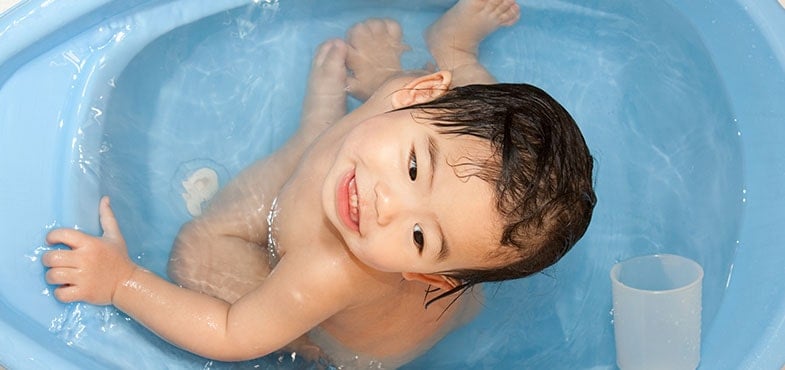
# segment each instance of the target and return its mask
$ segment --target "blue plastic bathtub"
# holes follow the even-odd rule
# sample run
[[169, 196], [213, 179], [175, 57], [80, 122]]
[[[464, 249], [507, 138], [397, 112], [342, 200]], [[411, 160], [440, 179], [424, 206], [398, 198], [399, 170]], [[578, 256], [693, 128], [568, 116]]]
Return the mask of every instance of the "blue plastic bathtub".
[[[408, 368], [467, 368], [602, 369], [615, 367], [609, 273], [615, 261], [646, 253], [677, 253], [697, 260], [705, 269], [701, 369], [779, 369], [785, 362], [785, 125], [785, 10], [776, 0], [522, 1], [523, 15], [518, 25], [494, 34], [482, 47], [482, 61], [502, 80], [534, 83], [548, 90], [574, 114], [596, 158], [596, 181], [599, 203], [586, 237], [559, 264], [529, 279], [486, 286], [486, 307], [475, 321], [452, 334]], [[40, 262], [46, 231], [63, 225], [98, 232], [96, 203], [103, 193], [111, 196], [134, 259], [152, 270], [163, 272], [173, 236], [189, 215], [183, 201], [183, 181], [198, 168], [209, 167], [223, 184], [249, 162], [274, 150], [295, 128], [311, 52], [324, 38], [341, 36], [350, 25], [369, 16], [390, 16], [401, 21], [413, 50], [404, 57], [405, 66], [419, 67], [428, 61], [420, 34], [450, 3], [434, 0], [412, 6], [410, 1], [208, 0], [24, 0], [0, 16], [0, 363], [10, 369], [47, 368], [266, 368], [306, 366], [300, 359], [280, 354], [238, 365], [211, 362], [170, 346], [112, 308], [56, 303]]]

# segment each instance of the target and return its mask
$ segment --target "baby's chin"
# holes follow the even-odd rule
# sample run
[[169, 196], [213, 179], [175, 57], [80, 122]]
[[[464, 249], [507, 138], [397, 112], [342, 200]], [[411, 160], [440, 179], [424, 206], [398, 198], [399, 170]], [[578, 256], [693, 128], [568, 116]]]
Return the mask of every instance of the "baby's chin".
[[400, 269], [396, 266], [390, 263], [388, 259], [381, 258], [381, 256], [372, 255], [368, 255], [364, 250], [350, 248], [350, 250], [353, 254], [360, 262], [369, 267], [379, 272], [392, 273], [400, 272]]

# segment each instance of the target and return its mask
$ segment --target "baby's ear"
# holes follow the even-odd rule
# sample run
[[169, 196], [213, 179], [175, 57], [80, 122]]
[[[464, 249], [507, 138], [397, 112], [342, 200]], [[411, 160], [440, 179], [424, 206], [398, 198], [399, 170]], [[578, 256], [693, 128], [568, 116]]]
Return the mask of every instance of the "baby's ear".
[[394, 109], [396, 109], [433, 100], [445, 94], [448, 90], [451, 84], [452, 76], [449, 71], [439, 71], [418, 77], [409, 82], [402, 88], [394, 92], [391, 97], [391, 101]]
[[460, 285], [460, 281], [454, 278], [440, 274], [407, 273], [402, 273], [404, 279], [411, 281], [419, 281], [437, 288], [441, 289], [442, 292], [446, 292]]

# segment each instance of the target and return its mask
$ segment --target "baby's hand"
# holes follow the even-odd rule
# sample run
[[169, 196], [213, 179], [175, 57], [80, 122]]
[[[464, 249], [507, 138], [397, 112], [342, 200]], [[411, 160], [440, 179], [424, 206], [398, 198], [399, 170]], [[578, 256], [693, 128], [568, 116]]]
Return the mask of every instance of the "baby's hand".
[[99, 207], [100, 222], [104, 232], [102, 237], [95, 237], [73, 229], [57, 229], [49, 233], [46, 239], [49, 244], [66, 244], [71, 250], [57, 250], [46, 253], [42, 259], [44, 265], [50, 267], [46, 274], [46, 282], [60, 286], [54, 292], [56, 298], [63, 302], [84, 301], [92, 304], [103, 305], [111, 304], [116, 287], [128, 280], [138, 267], [128, 258], [126, 245], [110, 206], [108, 197], [102, 197]]

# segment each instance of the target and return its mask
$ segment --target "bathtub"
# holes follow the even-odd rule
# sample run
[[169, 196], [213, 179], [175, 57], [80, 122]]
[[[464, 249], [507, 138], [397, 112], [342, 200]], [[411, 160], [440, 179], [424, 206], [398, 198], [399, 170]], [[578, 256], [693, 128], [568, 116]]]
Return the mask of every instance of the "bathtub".
[[[616, 367], [608, 270], [619, 260], [648, 253], [675, 253], [695, 259], [705, 268], [701, 369], [779, 369], [785, 362], [785, 148], [785, 10], [776, 0], [524, 1], [522, 21], [491, 36], [481, 48], [482, 60], [500, 80], [538, 84], [562, 102], [575, 116], [596, 159], [597, 209], [588, 233], [561, 262], [532, 278], [485, 286], [486, 307], [473, 322], [454, 332], [407, 368], [493, 368], [603, 369]], [[55, 302], [40, 262], [46, 232], [55, 227], [75, 227], [97, 234], [97, 201], [102, 194], [110, 195], [129, 245], [129, 253], [140, 265], [162, 274], [177, 227], [191, 216], [183, 195], [188, 177], [207, 167], [221, 185], [255, 159], [270, 153], [294, 131], [311, 53], [324, 38], [341, 36], [348, 26], [369, 16], [390, 16], [400, 21], [413, 51], [404, 55], [404, 65], [415, 69], [429, 61], [420, 34], [451, 2], [427, 0], [414, 7], [403, 1], [230, 0], [214, 1], [180, 0], [23, 0], [0, 15], [0, 364], [7, 368], [299, 368], [308, 365], [296, 356], [277, 354], [237, 365], [213, 362], [187, 353], [165, 343], [113, 308]]]

